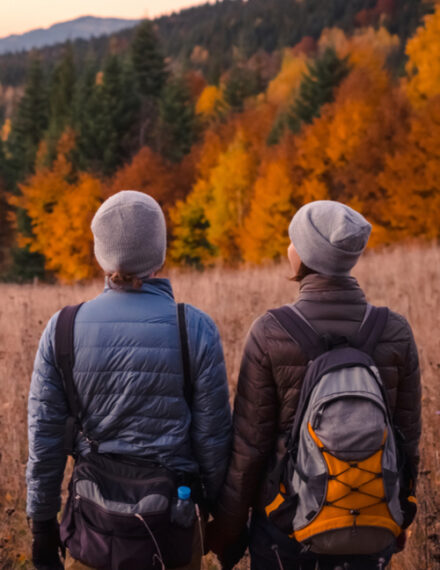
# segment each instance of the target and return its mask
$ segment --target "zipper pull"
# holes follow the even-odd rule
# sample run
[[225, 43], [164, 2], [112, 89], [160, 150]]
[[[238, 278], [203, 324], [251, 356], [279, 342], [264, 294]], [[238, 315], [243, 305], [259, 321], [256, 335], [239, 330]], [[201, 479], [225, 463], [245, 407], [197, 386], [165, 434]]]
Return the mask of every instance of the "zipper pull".
[[323, 413], [323, 409], [321, 408], [316, 415], [314, 421], [313, 428], [315, 431], [319, 428], [321, 421]]
[[361, 515], [360, 514], [360, 511], [357, 509], [352, 509], [351, 511], [350, 509], [350, 514], [353, 515], [354, 519], [353, 520], [353, 525], [351, 533], [353, 535], [357, 535], [357, 527], [356, 522], [357, 516]]

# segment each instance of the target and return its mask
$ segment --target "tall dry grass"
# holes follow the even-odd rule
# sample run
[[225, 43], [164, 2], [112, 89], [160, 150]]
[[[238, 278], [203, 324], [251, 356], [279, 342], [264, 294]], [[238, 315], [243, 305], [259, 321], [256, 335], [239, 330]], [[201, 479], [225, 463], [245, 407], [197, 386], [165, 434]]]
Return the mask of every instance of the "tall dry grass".
[[[417, 521], [410, 529], [407, 549], [393, 559], [393, 569], [416, 570], [440, 568], [440, 467], [438, 442], [440, 415], [440, 248], [433, 246], [422, 249], [402, 247], [394, 250], [368, 254], [360, 262], [355, 273], [371, 302], [379, 305], [386, 304], [407, 317], [412, 325], [419, 348], [423, 379], [423, 411], [422, 464], [418, 490], [419, 510]], [[61, 306], [86, 300], [100, 294], [101, 282], [84, 286], [50, 286], [42, 285], [24, 286], [0, 285], [0, 568], [29, 568], [30, 537], [25, 518], [25, 487], [24, 474], [27, 455], [26, 418], [27, 395], [34, 356], [40, 335], [49, 317]], [[290, 275], [286, 264], [240, 270], [211, 270], [204, 273], [171, 271], [170, 275], [177, 300], [193, 303], [210, 314], [218, 324], [222, 336], [230, 383], [232, 397], [234, 393], [243, 342], [248, 329], [254, 319], [269, 308], [295, 300], [299, 287], [286, 278]], [[208, 565], [215, 569], [215, 563], [211, 560]]]

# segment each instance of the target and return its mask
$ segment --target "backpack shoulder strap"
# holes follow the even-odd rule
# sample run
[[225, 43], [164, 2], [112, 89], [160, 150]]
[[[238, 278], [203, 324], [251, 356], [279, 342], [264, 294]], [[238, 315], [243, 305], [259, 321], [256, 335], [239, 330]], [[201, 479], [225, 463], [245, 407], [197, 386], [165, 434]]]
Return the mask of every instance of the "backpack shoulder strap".
[[65, 449], [69, 454], [73, 454], [74, 442], [76, 434], [80, 426], [80, 407], [76, 390], [74, 385], [73, 376], [74, 352], [74, 325], [76, 314], [83, 303], [73, 306], [67, 306], [62, 309], [57, 320], [55, 334], [55, 360], [62, 377], [70, 413], [66, 426]]
[[177, 306], [178, 323], [181, 347], [182, 360], [184, 377], [184, 393], [188, 406], [191, 408], [193, 393], [193, 388], [191, 376], [191, 371], [189, 351], [188, 338], [186, 323], [185, 308], [185, 304], [180, 302]]
[[325, 349], [323, 345], [322, 338], [302, 315], [293, 307], [285, 304], [284, 306], [274, 309], [268, 311], [285, 330], [294, 341], [298, 343], [308, 358], [312, 359], [321, 354]]
[[388, 320], [389, 310], [387, 307], [375, 307], [371, 305], [367, 305], [366, 315], [365, 315], [364, 320], [357, 334], [353, 340], [353, 344], [358, 348], [371, 356], [373, 353], [382, 335]]

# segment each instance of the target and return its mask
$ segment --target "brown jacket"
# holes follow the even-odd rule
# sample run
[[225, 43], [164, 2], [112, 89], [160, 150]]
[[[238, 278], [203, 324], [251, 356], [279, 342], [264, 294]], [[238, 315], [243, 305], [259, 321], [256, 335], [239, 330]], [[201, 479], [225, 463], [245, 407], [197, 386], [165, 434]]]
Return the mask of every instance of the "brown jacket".
[[[221, 494], [216, 521], [224, 534], [232, 538], [238, 535], [246, 523], [250, 506], [260, 510], [264, 508], [263, 486], [270, 461], [283, 453], [285, 438], [294, 419], [307, 360], [299, 348], [271, 314], [267, 313], [254, 322], [248, 334], [241, 365], [234, 408], [233, 450], [226, 480]], [[421, 429], [421, 389], [417, 350], [409, 324], [402, 316], [390, 311], [387, 324], [373, 356], [387, 391], [395, 423], [405, 435], [407, 452], [415, 468], [418, 464], [418, 446]], [[359, 328], [365, 313], [367, 303], [363, 292], [354, 277], [335, 277], [313, 274], [302, 280], [299, 298], [295, 305], [318, 332], [347, 336], [353, 335]]]

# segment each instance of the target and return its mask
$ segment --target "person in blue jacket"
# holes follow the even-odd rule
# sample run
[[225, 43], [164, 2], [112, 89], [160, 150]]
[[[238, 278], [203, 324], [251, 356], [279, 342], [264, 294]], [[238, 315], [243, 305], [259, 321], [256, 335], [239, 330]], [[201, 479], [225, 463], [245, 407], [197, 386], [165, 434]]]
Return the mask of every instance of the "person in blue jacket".
[[[176, 306], [170, 281], [155, 276], [164, 264], [166, 249], [166, 223], [160, 206], [151, 196], [135, 191], [122, 191], [107, 199], [96, 212], [92, 222], [95, 256], [106, 275], [104, 292], [82, 305], [75, 320], [73, 377], [84, 415], [83, 430], [100, 442], [98, 453], [154, 459], [170, 469], [191, 474], [199, 478], [209, 506], [215, 504], [226, 470], [230, 452], [231, 418], [224, 358], [218, 330], [209, 316], [191, 305], [186, 305], [186, 320], [193, 389], [191, 410], [184, 396], [182, 364]], [[27, 467], [27, 512], [33, 532], [32, 560], [37, 569], [63, 568], [59, 554], [61, 545], [57, 517], [61, 505], [60, 492], [66, 461], [64, 446], [65, 425], [69, 412], [62, 380], [55, 363], [54, 336], [58, 313], [47, 324], [40, 341], [31, 382], [28, 407], [29, 457]], [[88, 453], [89, 446], [79, 434], [75, 443], [78, 454]], [[189, 569], [200, 568], [201, 550], [196, 548]]]

